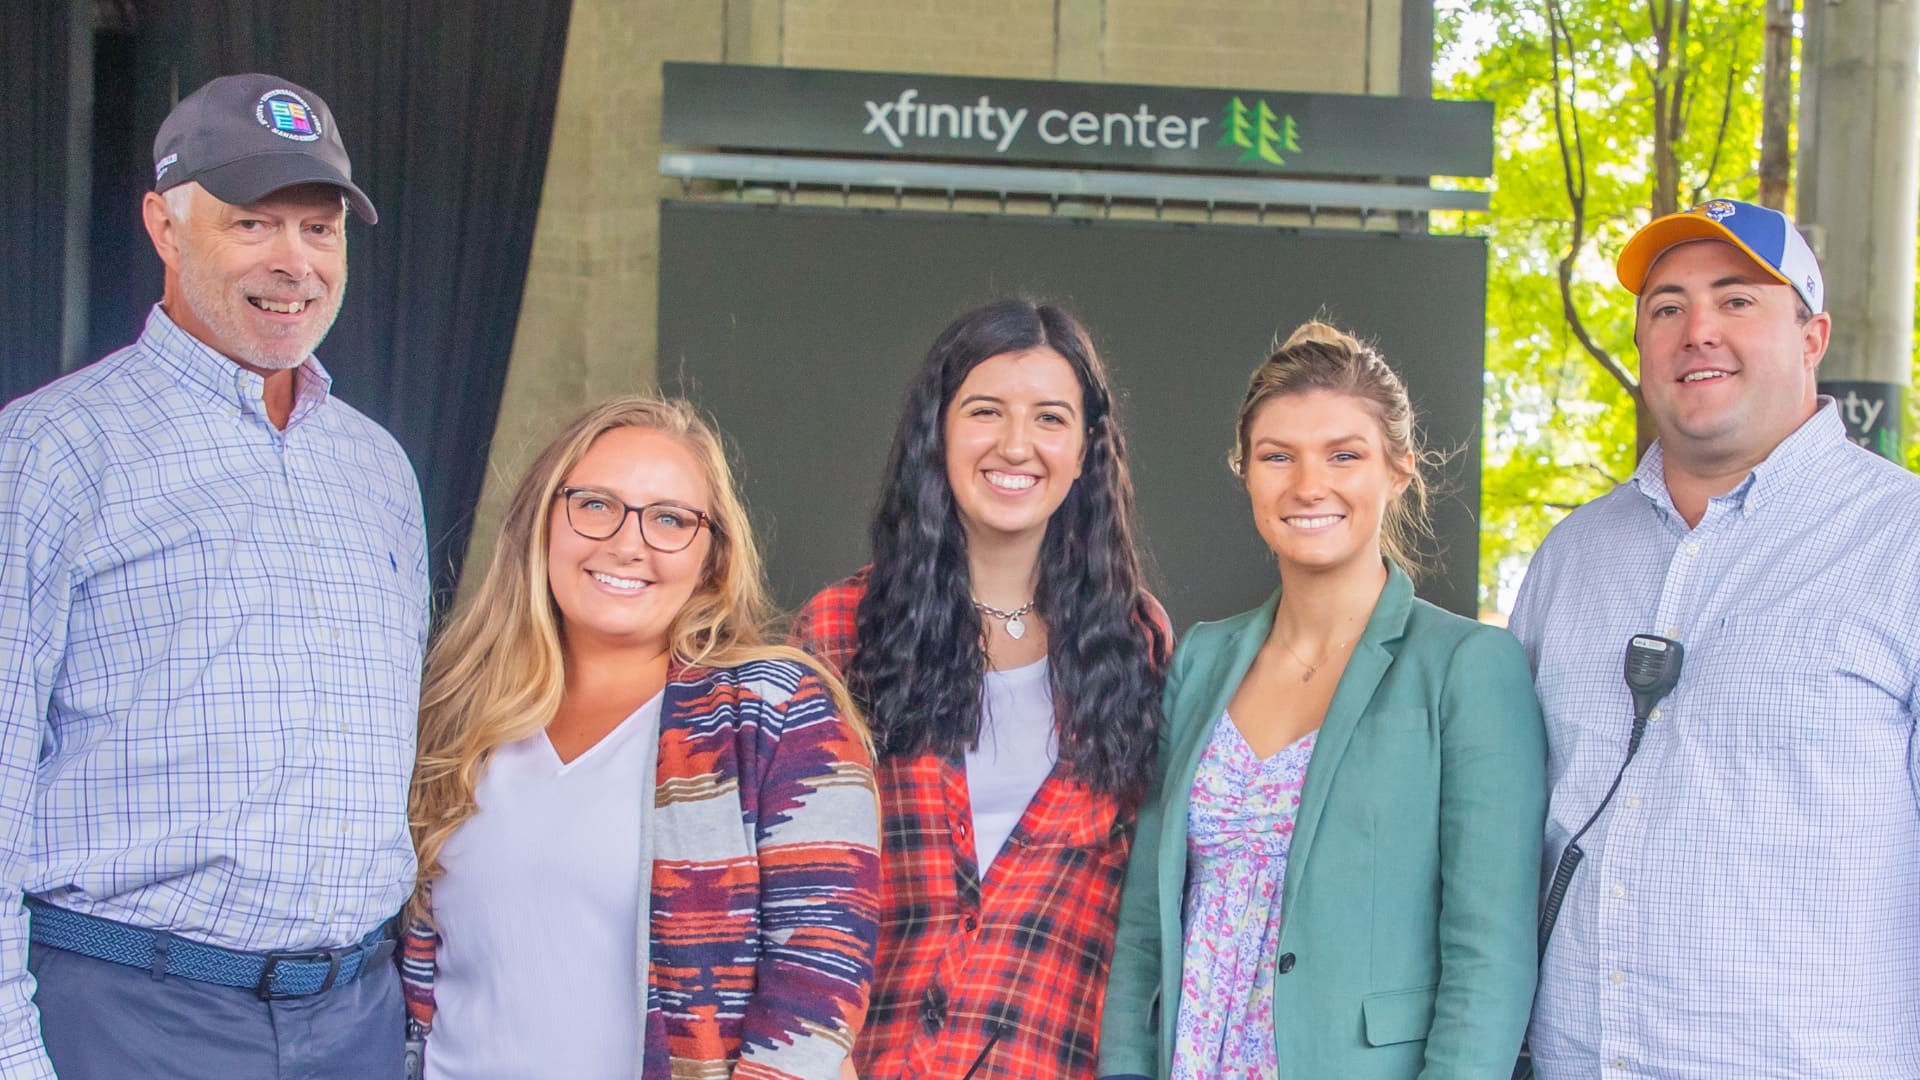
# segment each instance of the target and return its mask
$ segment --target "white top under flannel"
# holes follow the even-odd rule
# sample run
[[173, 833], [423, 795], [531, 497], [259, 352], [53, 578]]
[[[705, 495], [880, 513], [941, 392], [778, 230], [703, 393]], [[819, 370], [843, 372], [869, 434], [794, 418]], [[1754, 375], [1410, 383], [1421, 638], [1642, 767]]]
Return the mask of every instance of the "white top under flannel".
[[1624, 757], [1633, 707], [1621, 673], [1628, 636], [1645, 631], [1684, 643], [1684, 673], [1656, 714], [1611, 806], [1580, 843], [1585, 852], [1543, 966], [1530, 1040], [1543, 1080], [1570, 1078], [1920, 1078], [1920, 748], [1914, 737], [1920, 664], [1920, 478], [1849, 443], [1832, 401], [1822, 398], [1818, 412], [1689, 529], [1670, 501], [1657, 444], [1629, 483], [1573, 513], [1553, 531], [1531, 565], [1511, 623], [1533, 664], [1550, 734], [1550, 801], [1543, 880], [1604, 793]]
[[1058, 762], [1058, 744], [1049, 662], [1044, 658], [1016, 668], [986, 671], [982, 683], [982, 714], [978, 743], [963, 756], [979, 879], [987, 881], [992, 864]]
[[[297, 403], [284, 433], [266, 419], [262, 380], [190, 337], [155, 307], [139, 342], [0, 409], [0, 894], [29, 893], [59, 906], [251, 952], [353, 943], [395, 912], [411, 889], [415, 864], [405, 819], [429, 601], [419, 487], [402, 449], [381, 427], [328, 393], [330, 378], [312, 357], [297, 370]], [[0, 903], [0, 1075], [46, 1075], [26, 965], [28, 919], [16, 903]]]

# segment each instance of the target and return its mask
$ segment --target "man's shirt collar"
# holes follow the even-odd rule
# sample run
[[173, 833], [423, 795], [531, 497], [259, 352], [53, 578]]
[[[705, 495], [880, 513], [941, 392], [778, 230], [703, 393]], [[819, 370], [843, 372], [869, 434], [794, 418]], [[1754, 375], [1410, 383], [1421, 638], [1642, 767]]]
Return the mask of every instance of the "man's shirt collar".
[[[187, 390], [221, 407], [267, 419], [264, 402], [264, 380], [182, 329], [156, 304], [152, 309], [139, 342]], [[295, 369], [295, 404], [286, 427], [290, 429], [321, 407], [329, 395], [332, 378], [312, 354]]]
[[[1819, 463], [1847, 438], [1833, 398], [1822, 394], [1817, 400], [1815, 413], [1777, 446], [1734, 489], [1708, 501], [1726, 505], [1743, 514], [1749, 514], [1778, 493], [1791, 489], [1803, 478], [1814, 473]], [[1677, 521], [1681, 520], [1665, 480], [1663, 448], [1657, 439], [1648, 449], [1630, 482], [1658, 509]]]

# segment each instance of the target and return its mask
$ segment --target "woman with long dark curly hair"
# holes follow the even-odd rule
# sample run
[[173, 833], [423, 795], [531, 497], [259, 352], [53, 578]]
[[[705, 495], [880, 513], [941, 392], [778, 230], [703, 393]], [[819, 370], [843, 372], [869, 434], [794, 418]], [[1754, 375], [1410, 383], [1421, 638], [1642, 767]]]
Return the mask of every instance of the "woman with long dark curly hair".
[[1092, 1078], [1105, 982], [1136, 809], [1149, 784], [1160, 727], [1161, 672], [1171, 647], [1163, 610], [1145, 590], [1133, 539], [1131, 482], [1105, 370], [1082, 326], [1061, 308], [1007, 299], [962, 315], [937, 338], [907, 396], [871, 535], [873, 564], [812, 598], [794, 626], [797, 643], [842, 670], [877, 739], [883, 819], [881, 935], [870, 1011], [853, 1053], [860, 1077]]

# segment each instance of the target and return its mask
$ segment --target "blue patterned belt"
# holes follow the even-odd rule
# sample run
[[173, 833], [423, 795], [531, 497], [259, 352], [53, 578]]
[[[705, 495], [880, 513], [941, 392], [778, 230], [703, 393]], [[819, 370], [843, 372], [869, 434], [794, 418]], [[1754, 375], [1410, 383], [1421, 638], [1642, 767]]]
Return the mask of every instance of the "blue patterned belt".
[[384, 927], [371, 933], [358, 944], [329, 949], [260, 954], [232, 950], [189, 940], [166, 932], [137, 927], [56, 907], [29, 897], [24, 900], [31, 916], [31, 941], [112, 963], [212, 984], [252, 990], [263, 1001], [310, 996], [353, 981], [390, 957], [396, 945]]

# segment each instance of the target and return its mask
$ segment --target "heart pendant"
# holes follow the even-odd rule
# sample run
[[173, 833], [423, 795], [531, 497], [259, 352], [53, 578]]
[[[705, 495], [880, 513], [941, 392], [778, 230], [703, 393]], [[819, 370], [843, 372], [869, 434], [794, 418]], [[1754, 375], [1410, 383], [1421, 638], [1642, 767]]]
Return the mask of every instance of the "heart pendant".
[[1026, 627], [1024, 623], [1018, 616], [1007, 619], [1005, 629], [1008, 636], [1016, 641], [1023, 638], [1026, 632]]

